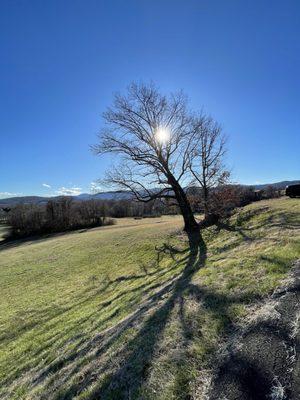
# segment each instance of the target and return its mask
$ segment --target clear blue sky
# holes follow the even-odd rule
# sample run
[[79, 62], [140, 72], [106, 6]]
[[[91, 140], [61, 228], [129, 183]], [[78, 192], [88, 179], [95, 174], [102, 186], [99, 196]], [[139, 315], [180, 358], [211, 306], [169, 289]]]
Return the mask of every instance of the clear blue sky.
[[155, 81], [164, 92], [183, 88], [189, 97], [193, 108], [203, 108], [220, 121], [229, 137], [228, 163], [233, 171], [235, 180], [247, 184], [300, 178], [300, 1], [192, 0], [79, 0], [1, 0], [0, 7], [0, 192], [4, 198], [8, 193], [49, 195], [73, 189], [77, 193], [90, 191], [91, 183], [101, 176], [111, 161], [109, 157], [101, 160], [90, 153], [89, 145], [95, 143], [97, 131], [101, 128], [101, 113], [111, 101], [113, 92], [124, 89], [132, 80]]

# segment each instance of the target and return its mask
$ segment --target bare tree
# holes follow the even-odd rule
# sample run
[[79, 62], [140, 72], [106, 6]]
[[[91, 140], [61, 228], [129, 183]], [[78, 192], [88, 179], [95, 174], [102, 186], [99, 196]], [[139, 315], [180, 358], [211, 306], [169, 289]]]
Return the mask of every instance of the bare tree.
[[99, 143], [93, 147], [96, 154], [115, 153], [121, 155], [122, 163], [118, 168], [114, 168], [108, 173], [106, 181], [118, 188], [129, 189], [139, 201], [146, 202], [159, 198], [176, 202], [184, 219], [184, 228], [186, 232], [191, 233], [199, 230], [199, 226], [194, 217], [185, 189], [191, 180], [191, 171], [189, 167], [191, 153], [193, 146], [195, 124], [186, 106], [186, 99], [182, 93], [173, 94], [167, 97], [159, 93], [154, 85], [142, 85], [132, 84], [129, 88], [126, 96], [116, 95], [113, 106], [104, 113], [104, 118], [107, 124], [106, 128], [99, 134]]
[[201, 116], [200, 118], [194, 118], [193, 141], [193, 149], [190, 154], [189, 168], [194, 179], [194, 184], [199, 185], [202, 189], [203, 203], [206, 219], [210, 218], [213, 211], [211, 204], [214, 204], [210, 200], [211, 190], [228, 182], [229, 176], [229, 171], [226, 170], [224, 164], [224, 157], [226, 150], [226, 138], [222, 131], [221, 126], [210, 117]]

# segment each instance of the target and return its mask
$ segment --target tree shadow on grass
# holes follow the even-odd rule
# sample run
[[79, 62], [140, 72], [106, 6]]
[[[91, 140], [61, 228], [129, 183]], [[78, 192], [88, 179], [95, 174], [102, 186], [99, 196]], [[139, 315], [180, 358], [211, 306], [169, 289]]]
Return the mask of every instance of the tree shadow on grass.
[[[84, 398], [91, 399], [126, 399], [133, 398], [139, 394], [143, 383], [146, 377], [153, 358], [173, 309], [196, 272], [205, 265], [207, 248], [199, 232], [199, 234], [189, 236], [189, 247], [183, 250], [179, 250], [169, 245], [165, 245], [156, 251], [164, 253], [181, 254], [183, 257], [180, 261], [184, 260], [185, 266], [181, 274], [174, 279], [172, 279], [160, 290], [153, 295], [149, 303], [142, 306], [138, 313], [135, 313], [133, 319], [127, 318], [123, 327], [116, 332], [112, 328], [112, 333], [106, 342], [101, 345], [94, 355], [94, 359], [104, 353], [107, 349], [111, 347], [125, 330], [134, 326], [138, 320], [147, 318], [138, 332], [126, 343], [124, 348], [118, 352], [119, 366], [112, 371], [105, 379], [99, 382], [94, 389], [91, 394]], [[59, 399], [70, 399], [77, 395], [94, 383], [96, 383], [98, 377], [101, 372], [105, 372], [105, 366], [100, 366], [96, 371], [92, 366], [85, 370], [84, 376], [81, 382], [77, 382], [68, 387], [63, 394], [60, 390]], [[148, 317], [147, 315], [148, 311], [155, 309]]]
[[[141, 389], [148, 375], [151, 364], [175, 305], [179, 302], [179, 314], [184, 337], [186, 342], [192, 339], [193, 333], [185, 317], [183, 294], [188, 293], [195, 297], [204, 307], [210, 313], [214, 314], [214, 319], [219, 320], [222, 332], [226, 333], [227, 329], [231, 329], [232, 324], [230, 312], [230, 306], [251, 303], [255, 298], [255, 294], [224, 295], [199, 287], [191, 282], [193, 276], [198, 269], [205, 265], [206, 257], [206, 245], [200, 237], [197, 245], [190, 241], [189, 253], [186, 259], [186, 265], [181, 275], [177, 278], [172, 287], [172, 292], [164, 302], [159, 299], [162, 304], [145, 322], [137, 334], [130, 340], [122, 351], [123, 358], [115, 372], [110, 374], [96, 386], [91, 394], [86, 397], [90, 400], [103, 399], [125, 399], [144, 398]], [[263, 383], [265, 391], [270, 389], [269, 382], [264, 382], [264, 376], [256, 376], [259, 370], [251, 366], [249, 361], [250, 366], [247, 371], [248, 375], [243, 379], [248, 383]], [[249, 241], [254, 240], [237, 226], [222, 224], [219, 228], [240, 234], [244, 240]], [[84, 386], [97, 382], [97, 375], [92, 379], [85, 376]], [[162, 251], [175, 255], [171, 248], [165, 245]], [[84, 389], [77, 386], [76, 393], [80, 393]], [[277, 263], [277, 267], [283, 267], [281, 263]], [[265, 394], [261, 393], [263, 399]]]
[[[145, 304], [134, 314], [118, 325], [118, 329], [112, 328], [107, 338], [102, 341], [98, 341], [99, 345], [92, 357], [79, 382], [76, 380], [63, 391], [59, 391], [58, 399], [70, 399], [81, 393], [88, 388], [93, 388], [85, 398], [90, 400], [97, 399], [126, 399], [143, 398], [143, 384], [149, 375], [149, 370], [164, 334], [165, 329], [175, 305], [179, 304], [179, 318], [183, 335], [183, 350], [193, 338], [194, 331], [185, 315], [185, 306], [184, 295], [192, 296], [218, 323], [219, 328], [224, 334], [229, 333], [232, 326], [231, 306], [251, 303], [260, 297], [252, 293], [226, 295], [204, 287], [200, 287], [192, 283], [192, 278], [199, 268], [205, 266], [207, 249], [203, 240], [200, 236], [197, 241], [191, 238], [188, 249], [180, 250], [165, 244], [156, 251], [164, 253], [183, 256], [180, 261], [184, 260], [185, 266], [182, 272], [172, 280], [168, 281], [160, 290], [150, 297], [149, 302]], [[137, 326], [139, 330], [134, 335], [111, 359], [119, 365], [112, 368], [112, 372], [105, 375], [109, 366], [106, 361], [102, 362], [100, 357], [110, 350], [120, 338], [122, 334]], [[80, 367], [76, 366], [65, 382], [71, 377], [81, 371]], [[182, 385], [182, 376], [179, 372], [179, 379]], [[150, 311], [150, 316], [146, 317]]]
[[[122, 399], [145, 398], [141, 394], [143, 384], [149, 375], [149, 369], [161, 342], [165, 329], [175, 305], [179, 305], [180, 320], [184, 339], [183, 347], [193, 338], [193, 332], [185, 315], [185, 309], [184, 296], [187, 294], [195, 298], [208, 312], [213, 314], [213, 318], [219, 320], [222, 331], [226, 333], [226, 329], [231, 323], [230, 307], [235, 304], [253, 302], [253, 297], [249, 298], [249, 294], [239, 295], [223, 295], [198, 286], [192, 283], [193, 275], [206, 263], [206, 245], [201, 237], [189, 237], [189, 247], [182, 250], [166, 244], [157, 249], [157, 261], [166, 255], [171, 257], [176, 261], [177, 265], [152, 272], [148, 271], [148, 275], [153, 275], [177, 268], [179, 263], [184, 265], [183, 271], [171, 277], [166, 276], [162, 284], [159, 280], [152, 286], [153, 281], [145, 283], [145, 293], [149, 295], [139, 308], [114, 326], [103, 331], [90, 340], [82, 339], [72, 352], [57, 359], [43, 370], [32, 384], [37, 385], [46, 378], [51, 377], [41, 398], [71, 399], [88, 389], [89, 393], [85, 395], [85, 399]], [[130, 275], [106, 282], [106, 284], [119, 285], [122, 281], [143, 280], [147, 275], [142, 274]], [[129, 336], [133, 330], [134, 336], [120, 346], [124, 341], [123, 334]], [[118, 298], [113, 296], [109, 301], [108, 306]], [[100, 304], [100, 310], [106, 306], [105, 302]], [[151, 292], [152, 288], [158, 289], [155, 293]], [[141, 286], [129, 290], [139, 290]], [[123, 291], [121, 297], [129, 292]], [[116, 351], [116, 355], [112, 355], [112, 351]], [[115, 367], [112, 363], [119, 363]]]
[[[160, 262], [163, 257], [161, 254], [158, 261], [151, 262], [148, 266], [141, 264], [139, 268], [144, 272], [120, 277], [115, 279], [105, 279], [100, 282], [100, 287], [96, 284], [93, 290], [89, 287], [76, 294], [79, 300], [74, 303], [61, 306], [51, 306], [41, 309], [32, 310], [30, 317], [32, 318], [27, 320], [23, 318], [25, 322], [12, 330], [8, 330], [0, 339], [10, 341], [29, 330], [41, 325], [41, 328], [46, 325], [45, 329], [49, 330], [53, 329], [53, 325], [49, 325], [50, 322], [56, 323], [56, 317], [62, 318], [64, 314], [74, 310], [79, 309], [97, 296], [105, 292], [109, 288], [108, 298], [99, 303], [98, 310], [100, 313], [109, 306], [114, 307], [112, 311], [107, 318], [103, 319], [99, 322], [99, 329], [104, 328], [104, 333], [100, 333], [89, 340], [87, 334], [80, 334], [81, 338], [74, 346], [71, 351], [58, 357], [49, 364], [41, 363], [39, 370], [32, 381], [33, 387], [46, 379], [49, 374], [54, 374], [74, 361], [86, 356], [99, 343], [99, 350], [98, 354], [102, 354], [111, 346], [121, 333], [127, 329], [130, 323], [141, 317], [149, 309], [153, 307], [158, 299], [170, 290], [172, 285], [172, 280], [178, 278], [180, 272], [175, 272], [182, 260], [178, 260], [171, 266], [161, 267]], [[110, 325], [111, 320], [116, 317], [120, 310], [119, 307], [115, 308], [114, 304], [127, 294], [138, 295], [138, 304], [142, 295], [145, 304], [121, 323], [116, 322], [117, 329], [111, 329], [111, 336], [111, 340], [106, 341], [106, 333], [110, 328], [105, 329], [106, 324]], [[75, 326], [74, 323], [53, 335], [35, 352], [35, 356], [44, 353], [57, 340], [61, 340], [66, 336], [66, 343], [70, 343], [70, 337], [67, 332], [72, 332]], [[117, 295], [113, 292], [123, 281], [136, 282], [137, 286], [121, 290]], [[84, 326], [96, 314], [90, 313], [76, 321], [76, 325]], [[24, 365], [21, 363], [18, 371], [14, 371], [14, 375], [24, 373]], [[7, 371], [7, 373], [4, 383], [8, 385], [12, 375]], [[163, 248], [159, 248], [156, 252], [163, 252]], [[174, 253], [181, 253], [174, 248]], [[172, 278], [168, 275], [174, 271]], [[105, 337], [104, 343], [102, 343], [102, 337]]]
[[229, 232], [235, 232], [239, 234], [245, 241], [249, 241], [254, 240], [244, 232], [247, 229], [242, 229], [235, 225], [230, 225], [227, 223], [219, 221], [217, 224], [217, 229], [219, 229], [219, 230], [223, 229]]
[[[131, 293], [140, 292], [145, 296], [153, 290], [161, 286], [160, 278], [162, 279], [173, 270], [177, 269], [177, 264], [170, 268], [160, 268], [160, 263], [163, 257], [161, 254], [155, 262], [150, 265], [151, 270], [144, 264], [139, 265], [143, 273], [128, 275], [122, 275], [112, 280], [108, 278], [104, 279], [95, 289], [88, 288], [76, 293], [76, 303], [57, 305], [50, 304], [40, 309], [34, 309], [29, 312], [27, 311], [16, 315], [16, 318], [19, 318], [18, 323], [13, 319], [11, 330], [9, 327], [5, 332], [0, 332], [0, 340], [3, 342], [12, 340], [31, 329], [42, 324], [46, 324], [55, 318], [63, 315], [74, 309], [79, 309], [86, 304], [109, 289], [113, 293], [116, 286], [123, 282], [133, 282], [147, 278], [153, 278], [147, 281], [134, 288], [130, 289]], [[123, 291], [99, 304], [99, 311], [102, 311], [113, 303], [129, 293], [129, 291], [124, 289]], [[83, 323], [93, 315], [89, 315], [77, 323]], [[162, 248], [156, 252], [163, 252]], [[114, 317], [111, 314], [108, 319]], [[112, 313], [116, 315], [116, 310]], [[102, 320], [101, 322], [107, 322]]]
[[[229, 231], [236, 232], [240, 234], [247, 240], [247, 234], [246, 236], [245, 231], [250, 232], [264, 228], [268, 227], [269, 229], [274, 228], [278, 228], [292, 230], [299, 230], [300, 226], [300, 222], [299, 213], [294, 212], [290, 212], [284, 209], [270, 215], [265, 215], [265, 218], [258, 223], [253, 226], [245, 226], [241, 227], [239, 221], [236, 222], [235, 225], [230, 225], [227, 223], [219, 223], [219, 229], [224, 229]], [[255, 210], [255, 212], [249, 212], [243, 216], [242, 221], [243, 224], [252, 220], [250, 219], [263, 212], [268, 211], [268, 207], [263, 207], [263, 208]], [[249, 238], [251, 241], [251, 237], [248, 237]]]
[[[80, 365], [83, 364], [79, 361], [86, 357], [90, 358], [90, 354], [95, 352], [95, 358], [104, 354], [132, 324], [141, 324], [146, 314], [149, 310], [153, 310], [159, 300], [170, 293], [181, 272], [172, 272], [180, 267], [188, 255], [190, 248], [179, 250], [167, 244], [156, 250], [162, 254], [157, 258], [160, 260], [166, 255], [168, 259], [171, 254], [165, 252], [166, 247], [175, 254], [185, 255], [182, 257], [176, 257], [174, 265], [161, 268], [160, 261], [151, 262], [148, 266], [141, 265], [140, 268], [144, 273], [125, 276], [120, 279], [117, 278], [113, 280], [107, 279], [102, 282], [101, 287], [92, 291], [89, 289], [83, 299], [79, 303], [73, 304], [65, 309], [61, 309], [55, 316], [61, 315], [74, 307], [79, 308], [97, 294], [101, 294], [105, 290], [110, 287], [111, 296], [106, 300], [98, 304], [100, 313], [105, 308], [124, 296], [137, 291], [138, 301], [140, 304], [140, 296], [144, 297], [142, 304], [131, 314], [111, 327], [103, 330], [103, 318], [99, 326], [102, 330], [99, 334], [95, 335], [89, 340], [87, 334], [80, 334], [81, 338], [73, 347], [71, 351], [67, 353], [63, 353], [49, 364], [41, 363], [38, 374], [34, 373], [34, 377], [31, 381], [31, 385], [35, 386], [40, 384], [52, 374], [56, 388], [60, 388], [77, 372], [81, 370]], [[135, 287], [122, 291], [114, 296], [114, 288], [124, 281], [137, 281], [141, 280], [141, 284]], [[56, 335], [55, 339], [62, 339], [67, 335], [65, 329]], [[90, 314], [76, 323], [81, 325], [88, 321], [93, 315]], [[43, 353], [49, 346], [48, 340], [37, 353]], [[115, 308], [112, 313], [107, 318], [108, 323], [116, 312]], [[10, 374], [7, 374], [6, 383], [10, 382]], [[20, 364], [20, 373], [24, 370], [24, 366]], [[59, 383], [57, 380], [57, 373], [62, 379]], [[142, 280], [150, 277], [150, 280], [144, 282]], [[59, 370], [64, 370], [63, 377]], [[52, 344], [52, 337], [48, 338]], [[67, 396], [59, 398], [72, 398]], [[48, 322], [46, 316], [44, 321]], [[72, 331], [74, 325], [69, 329]], [[84, 294], [85, 290], [81, 293]]]
[[[203, 246], [197, 257], [195, 253], [189, 255], [186, 266], [182, 274], [175, 284], [171, 295], [167, 300], [145, 323], [142, 328], [134, 338], [127, 344], [125, 360], [114, 374], [108, 376], [88, 398], [89, 400], [102, 399], [125, 399], [144, 398], [143, 393], [139, 391], [148, 375], [148, 371], [163, 334], [165, 328], [176, 302], [179, 304], [179, 318], [183, 335], [183, 350], [187, 348], [188, 344], [193, 338], [195, 332], [188, 319], [185, 314], [185, 303], [184, 296], [190, 296], [196, 300], [218, 323], [218, 328], [225, 336], [232, 331], [232, 322], [231, 307], [237, 305], [246, 305], [260, 299], [260, 296], [252, 293], [232, 294], [226, 295], [204, 287], [199, 287], [191, 282], [193, 275], [199, 268], [205, 264], [206, 254], [206, 246], [203, 252]], [[178, 374], [181, 386], [186, 384], [181, 373]], [[186, 398], [189, 398], [188, 388], [186, 391]], [[186, 375], [186, 380], [190, 377]], [[252, 373], [256, 374], [257, 370]]]

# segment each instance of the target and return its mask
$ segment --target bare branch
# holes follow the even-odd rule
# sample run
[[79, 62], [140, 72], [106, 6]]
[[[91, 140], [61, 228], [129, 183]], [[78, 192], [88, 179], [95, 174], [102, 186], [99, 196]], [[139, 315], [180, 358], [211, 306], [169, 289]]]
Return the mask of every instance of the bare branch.
[[[107, 175], [105, 181], [118, 188], [130, 190], [138, 201], [147, 202], [156, 199], [175, 199], [184, 218], [186, 230], [198, 229], [186, 192], [186, 187], [195, 181], [203, 187], [210, 187], [217, 181], [221, 179], [221, 159], [224, 153], [225, 143], [220, 138], [221, 128], [211, 119], [202, 114], [196, 119], [187, 109], [187, 99], [181, 92], [167, 96], [161, 94], [153, 84], [147, 85], [131, 84], [126, 95], [117, 94], [113, 104], [103, 115], [106, 125], [99, 135], [99, 142], [92, 148], [96, 154], [113, 153], [122, 157], [123, 163], [121, 167], [112, 169]], [[159, 132], [166, 132], [163, 136]]]

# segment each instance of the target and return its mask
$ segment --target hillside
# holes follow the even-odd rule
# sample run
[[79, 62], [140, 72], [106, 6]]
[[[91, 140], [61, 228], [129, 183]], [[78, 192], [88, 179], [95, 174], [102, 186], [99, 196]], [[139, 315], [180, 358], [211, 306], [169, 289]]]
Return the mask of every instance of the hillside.
[[0, 398], [11, 399], [204, 399], [214, 366], [231, 335], [243, 326], [249, 317], [289, 275], [293, 262], [300, 257], [300, 200], [281, 198], [252, 204], [240, 210], [224, 225], [204, 230], [202, 245], [191, 250], [184, 235], [178, 233], [182, 224], [180, 216], [168, 216], [143, 220], [121, 219], [113, 226], [51, 236], [39, 240], [13, 242], [0, 246], [0, 289], [1, 293], [0, 314]]

